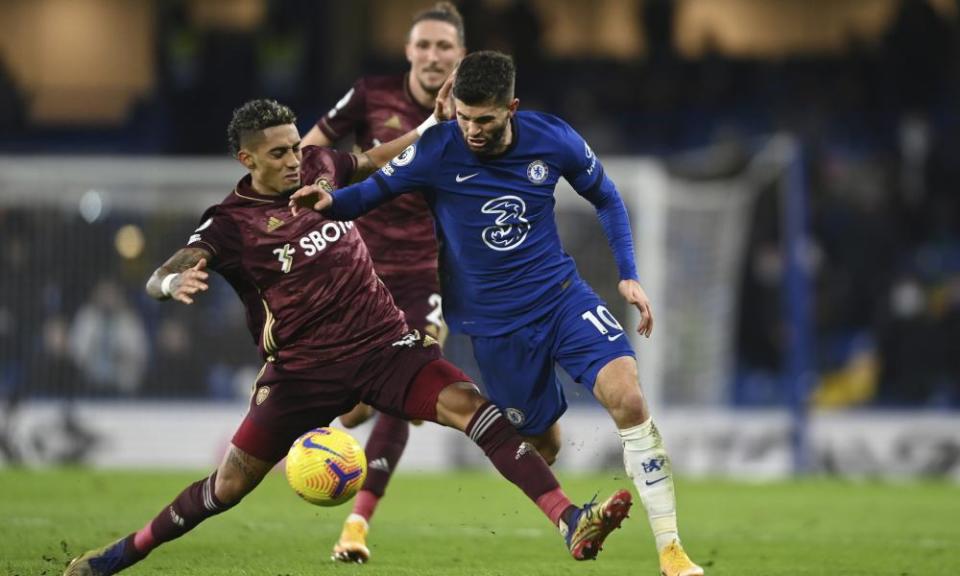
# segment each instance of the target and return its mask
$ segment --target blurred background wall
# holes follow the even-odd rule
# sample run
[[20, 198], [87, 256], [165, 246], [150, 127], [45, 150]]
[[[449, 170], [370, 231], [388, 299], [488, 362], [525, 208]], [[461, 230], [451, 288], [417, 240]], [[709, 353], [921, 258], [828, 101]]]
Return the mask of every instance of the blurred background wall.
[[[717, 427], [685, 440], [714, 455], [721, 445], [772, 436], [785, 452], [810, 441], [819, 469], [833, 469], [857, 452], [855, 443], [842, 459], [826, 453], [823, 420], [865, 422], [859, 433], [841, 427], [838, 436], [877, 437], [876, 429], [927, 426], [931, 450], [915, 470], [960, 475], [960, 194], [960, 3], [955, 0], [475, 0], [456, 3], [465, 16], [468, 48], [505, 50], [517, 58], [520, 105], [561, 115], [583, 134], [612, 171], [632, 211], [643, 282], [655, 288], [659, 338], [637, 343], [647, 387], [682, 431], [688, 409], [719, 414]], [[221, 199], [243, 171], [225, 155], [225, 128], [233, 109], [252, 97], [274, 97], [296, 109], [302, 134], [339, 99], [358, 75], [404, 71], [403, 47], [412, 14], [431, 3], [415, 0], [0, 0], [0, 400], [0, 462], [100, 461], [116, 437], [95, 426], [126, 410], [201, 406], [224, 413], [227, 438], [259, 366], [235, 295], [220, 281], [196, 308], [157, 304], [142, 292], [147, 275], [189, 237], [203, 208]], [[566, 191], [558, 209], [565, 245], [623, 322], [628, 314], [617, 297], [606, 243], [587, 204]], [[911, 440], [884, 438], [878, 450], [894, 462]], [[472, 370], [468, 342], [455, 338], [447, 352]], [[771, 425], [749, 434], [737, 427], [745, 414]], [[567, 389], [575, 408], [593, 406], [574, 384]], [[39, 432], [50, 426], [61, 432], [48, 441]], [[586, 423], [573, 439], [596, 436]], [[776, 469], [790, 469], [779, 451]], [[740, 444], [745, 455], [762, 444]]]

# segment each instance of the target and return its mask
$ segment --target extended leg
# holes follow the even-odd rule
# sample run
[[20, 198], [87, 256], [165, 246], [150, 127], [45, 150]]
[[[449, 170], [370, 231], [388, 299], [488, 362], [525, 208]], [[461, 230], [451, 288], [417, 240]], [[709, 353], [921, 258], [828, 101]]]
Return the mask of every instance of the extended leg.
[[[437, 361], [424, 368], [415, 381], [405, 407], [405, 412], [412, 417], [426, 418], [461, 430], [481, 448], [496, 468], [505, 478], [519, 487], [561, 531], [574, 558], [579, 560], [595, 558], [608, 534], [618, 527], [627, 514], [631, 503], [630, 493], [623, 490], [617, 492], [600, 505], [591, 503], [581, 508], [574, 507], [561, 488], [549, 467], [533, 446], [525, 442], [502, 414], [499, 409], [480, 394], [472, 383], [466, 382], [461, 372], [445, 361]], [[432, 398], [433, 406], [424, 406]]]
[[168, 505], [140, 530], [99, 549], [89, 551], [72, 561], [63, 576], [110, 576], [140, 561], [159, 545], [182, 536], [204, 520], [231, 508], [256, 487], [275, 463], [260, 460], [231, 445], [217, 470], [211, 475], [188, 486]]
[[660, 435], [653, 422], [638, 382], [636, 362], [632, 357], [624, 356], [610, 361], [599, 372], [593, 393], [611, 415], [617, 425], [624, 451], [624, 462], [627, 473], [632, 479], [647, 513], [660, 556], [662, 573], [668, 576], [697, 576], [703, 574], [703, 570], [688, 558], [680, 545], [677, 525], [676, 502], [671, 465]]
[[369, 529], [368, 523], [372, 517], [406, 446], [409, 434], [409, 423], [401, 419], [382, 413], [377, 416], [376, 423], [365, 448], [368, 464], [368, 474], [360, 491], [355, 498], [352, 512], [345, 521], [340, 537], [333, 550], [332, 559], [344, 562], [352, 562], [363, 563], [369, 560], [370, 552], [366, 544], [366, 536]]

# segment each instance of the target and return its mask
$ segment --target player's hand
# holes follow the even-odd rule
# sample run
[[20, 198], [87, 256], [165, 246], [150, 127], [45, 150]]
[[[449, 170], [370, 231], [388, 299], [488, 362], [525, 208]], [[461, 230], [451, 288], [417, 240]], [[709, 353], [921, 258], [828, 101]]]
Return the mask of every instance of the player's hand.
[[649, 338], [653, 330], [654, 324], [654, 320], [651, 305], [649, 299], [637, 280], [627, 280], [621, 280], [618, 285], [618, 290], [628, 303], [636, 307], [640, 313], [641, 319], [637, 329], [638, 334], [642, 335]]
[[208, 278], [208, 274], [205, 270], [207, 262], [205, 258], [201, 258], [193, 267], [177, 274], [172, 281], [170, 287], [170, 297], [174, 300], [190, 305], [194, 302], [192, 296], [200, 292], [205, 292], [208, 288], [206, 281]]
[[289, 205], [293, 216], [297, 216], [301, 208], [306, 209], [312, 209], [316, 211], [321, 211], [329, 207], [332, 203], [332, 196], [320, 186], [315, 184], [311, 184], [301, 188], [292, 194], [289, 201]]
[[454, 68], [441, 87], [436, 98], [434, 111], [434, 115], [438, 121], [445, 121], [454, 118], [455, 114], [455, 106], [452, 94], [452, 89], [458, 69]]

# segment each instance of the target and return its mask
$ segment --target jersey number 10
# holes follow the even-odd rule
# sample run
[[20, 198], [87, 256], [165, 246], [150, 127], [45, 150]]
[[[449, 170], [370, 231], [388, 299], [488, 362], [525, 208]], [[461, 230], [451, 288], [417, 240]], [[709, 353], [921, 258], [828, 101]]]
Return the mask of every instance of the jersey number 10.
[[589, 310], [582, 314], [581, 318], [588, 321], [603, 335], [607, 335], [611, 328], [619, 333], [623, 331], [622, 327], [616, 319], [605, 306], [599, 305], [596, 309], [596, 314]]

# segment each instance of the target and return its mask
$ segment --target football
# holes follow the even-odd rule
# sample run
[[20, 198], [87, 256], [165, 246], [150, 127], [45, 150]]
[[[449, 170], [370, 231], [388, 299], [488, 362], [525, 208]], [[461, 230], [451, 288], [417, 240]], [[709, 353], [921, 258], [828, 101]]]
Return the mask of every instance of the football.
[[362, 486], [367, 473], [366, 455], [361, 445], [348, 433], [339, 429], [325, 427], [314, 429], [304, 434], [293, 443], [286, 458], [285, 468], [287, 480], [295, 492], [305, 500], [313, 504], [323, 506], [335, 506], [350, 500]]

